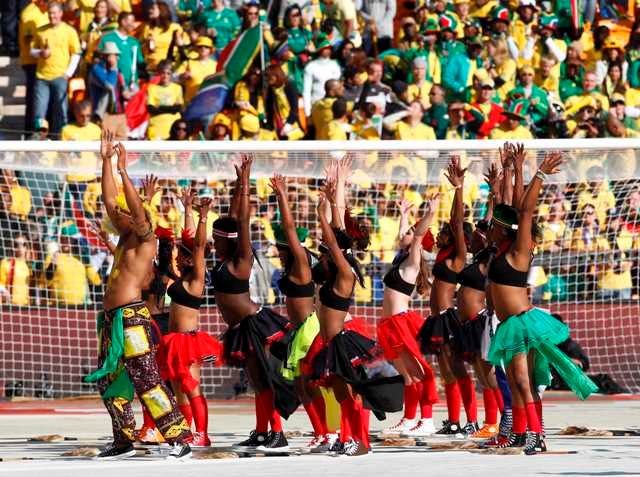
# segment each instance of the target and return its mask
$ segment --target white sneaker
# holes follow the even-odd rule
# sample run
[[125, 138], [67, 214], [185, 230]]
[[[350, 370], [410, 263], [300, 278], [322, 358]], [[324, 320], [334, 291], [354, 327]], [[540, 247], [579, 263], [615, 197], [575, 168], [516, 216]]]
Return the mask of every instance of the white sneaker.
[[338, 440], [339, 438], [338, 434], [334, 433], [329, 433], [322, 437], [317, 446], [311, 449], [311, 453], [326, 453], [330, 451], [330, 450]]
[[426, 437], [435, 434], [436, 430], [435, 425], [434, 427], [433, 419], [429, 418], [425, 419], [420, 419], [416, 425], [411, 429], [407, 431], [402, 433], [401, 436], [406, 437]]
[[414, 419], [409, 419], [403, 418], [395, 425], [390, 427], [383, 430], [381, 435], [397, 435], [402, 434], [409, 431], [415, 427], [418, 422]]

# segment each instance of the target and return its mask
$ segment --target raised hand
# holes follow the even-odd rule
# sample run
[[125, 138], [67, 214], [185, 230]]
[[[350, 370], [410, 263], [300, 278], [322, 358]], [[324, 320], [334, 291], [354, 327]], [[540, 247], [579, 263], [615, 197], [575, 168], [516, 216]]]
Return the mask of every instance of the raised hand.
[[400, 212], [403, 217], [408, 217], [414, 207], [412, 202], [408, 200], [405, 198], [403, 198], [398, 205], [400, 209]]
[[450, 161], [445, 176], [454, 187], [457, 188], [462, 187], [464, 180], [464, 176], [466, 172], [466, 168], [462, 169], [460, 165], [460, 160], [458, 156], [453, 156]]
[[158, 182], [158, 178], [152, 174], [150, 175], [146, 175], [142, 182], [143, 190], [145, 199], [150, 202], [159, 191], [160, 189], [157, 184]]
[[353, 156], [351, 153], [347, 153], [337, 164], [337, 169], [338, 177], [342, 180], [347, 180], [351, 176], [352, 170], [353, 160]]
[[206, 220], [207, 217], [210, 210], [213, 206], [213, 201], [212, 199], [207, 197], [208, 198], [204, 198], [200, 199], [200, 200], [196, 206], [200, 215], [201, 220]]
[[287, 182], [286, 178], [281, 175], [276, 173], [270, 180], [270, 185], [274, 192], [275, 193], [280, 196], [285, 196], [287, 191]]
[[524, 148], [524, 144], [520, 143], [515, 145], [511, 145], [511, 153], [512, 161], [514, 165], [518, 170], [522, 170], [525, 159], [526, 161], [527, 154]]
[[192, 208], [196, 198], [196, 192], [190, 185], [180, 192], [177, 196], [182, 204], [184, 209]]
[[127, 162], [127, 153], [123, 144], [119, 143], [114, 146], [114, 149], [117, 155], [117, 166], [118, 170], [126, 170]]
[[322, 188], [322, 192], [324, 196], [330, 204], [334, 204], [336, 200], [336, 184], [335, 180], [327, 180]]
[[338, 162], [334, 160], [331, 160], [327, 166], [326, 165], [324, 170], [325, 174], [325, 179], [328, 180], [335, 180], [337, 176], [338, 164]]
[[502, 169], [506, 169], [512, 167], [512, 148], [510, 142], [505, 142], [502, 148], [498, 149]]
[[243, 180], [248, 181], [250, 176], [251, 168], [254, 159], [253, 154], [242, 154], [242, 162], [240, 167], [241, 177]]
[[101, 133], [101, 141], [100, 152], [102, 160], [110, 160], [115, 153], [114, 146], [113, 147], [114, 133], [107, 129], [103, 129]]
[[426, 205], [426, 211], [425, 216], [429, 217], [433, 217], [437, 210], [441, 193], [437, 192], [426, 197], [425, 201]]
[[495, 194], [499, 190], [501, 183], [502, 178], [500, 173], [495, 163], [490, 164], [488, 172], [484, 174], [485, 180], [489, 186], [491, 191]]
[[564, 162], [561, 152], [555, 151], [546, 154], [539, 168], [540, 171], [548, 175], [555, 174], [560, 171], [560, 167]]

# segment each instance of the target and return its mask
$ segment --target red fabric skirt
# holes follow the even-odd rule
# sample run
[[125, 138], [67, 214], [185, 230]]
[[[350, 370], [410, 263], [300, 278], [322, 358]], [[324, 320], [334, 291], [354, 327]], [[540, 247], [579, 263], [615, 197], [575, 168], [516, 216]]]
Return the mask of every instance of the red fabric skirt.
[[325, 344], [323, 338], [318, 334], [315, 338], [310, 347], [305, 357], [301, 360], [300, 365], [300, 369], [302, 374], [308, 377], [312, 374], [313, 368], [313, 363], [314, 359], [320, 352], [324, 348]]
[[221, 343], [215, 338], [202, 331], [181, 333], [170, 333], [162, 337], [162, 345], [158, 351], [158, 360], [163, 380], [179, 381], [183, 392], [189, 393], [200, 383], [192, 376], [189, 368], [195, 363], [214, 361], [217, 366], [221, 366], [223, 350]]

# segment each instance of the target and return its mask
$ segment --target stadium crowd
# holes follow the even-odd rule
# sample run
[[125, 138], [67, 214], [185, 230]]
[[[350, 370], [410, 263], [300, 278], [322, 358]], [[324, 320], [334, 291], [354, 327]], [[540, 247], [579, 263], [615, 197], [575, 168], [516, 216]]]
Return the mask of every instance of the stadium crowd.
[[[507, 0], [427, 0], [400, 2], [389, 0], [277, 0], [266, 2], [234, 0], [9, 0], [3, 3], [3, 48], [21, 59], [28, 98], [24, 129], [63, 139], [97, 139], [94, 123], [105, 123], [118, 130], [120, 138], [176, 139], [181, 138], [292, 140], [307, 139], [524, 139], [534, 137], [637, 137], [640, 112], [640, 23], [636, 20], [635, 1]], [[186, 109], [201, 100], [199, 89], [218, 69], [227, 74], [230, 90], [220, 113], [177, 123]], [[258, 47], [233, 50], [239, 36], [260, 24]], [[82, 105], [86, 118], [78, 118], [77, 103], [84, 98], [90, 102]], [[226, 70], [231, 67], [229, 56], [233, 57], [237, 78]]]
[[[584, 10], [571, 14], [571, 1], [495, 0], [435, 0], [410, 4], [388, 0], [313, 0], [299, 5], [285, 0], [259, 3], [217, 0], [74, 0], [59, 2], [9, 0], [2, 5], [3, 49], [20, 57], [28, 95], [24, 129], [33, 133], [32, 139], [99, 140], [101, 124], [117, 131], [117, 137], [181, 140], [418, 139], [524, 139], [534, 137], [636, 137], [640, 128], [640, 25], [635, 19], [634, 2], [580, 2]], [[103, 222], [99, 182], [94, 174], [56, 174], [4, 171], [0, 180], [0, 228], [3, 232], [0, 247], [0, 301], [19, 306], [50, 304], [82, 306], [99, 301], [111, 260], [99, 237], [106, 241], [111, 231]], [[637, 249], [640, 245], [640, 188], [631, 180], [611, 181], [596, 160], [582, 174], [561, 185], [548, 185], [540, 209], [539, 264], [529, 278], [535, 300], [631, 299], [639, 294]], [[359, 257], [367, 270], [367, 287], [358, 289], [356, 302], [375, 305], [382, 299], [382, 276], [395, 251], [403, 199], [418, 209], [429, 192], [441, 191], [437, 226], [448, 218], [453, 192], [444, 181], [437, 186], [374, 183], [354, 173], [355, 213], [365, 216], [373, 232], [371, 250]], [[275, 201], [264, 180], [257, 180], [253, 233], [261, 267], [254, 267], [251, 292], [260, 302], [279, 302], [272, 222], [277, 221]], [[214, 181], [164, 181], [162, 193], [151, 206], [157, 223], [179, 237], [182, 218], [181, 192], [188, 184], [216, 199], [220, 214], [228, 200], [230, 184]], [[183, 114], [198, 97], [202, 84], [232, 55], [241, 63], [243, 76], [231, 86], [222, 111], [210, 117], [186, 120]], [[464, 193], [469, 221], [482, 218], [488, 192], [482, 173], [487, 161], [472, 156]], [[313, 228], [318, 181], [299, 179], [294, 192], [296, 221]], [[408, 178], [423, 173], [422, 162], [398, 154], [385, 160], [385, 169]], [[233, 41], [260, 24], [259, 45], [252, 54], [239, 57]], [[96, 168], [96, 157], [92, 153], [69, 154], [67, 168]], [[371, 154], [355, 159], [364, 171], [380, 158]], [[631, 177], [636, 174], [635, 159], [621, 159]], [[184, 157], [175, 154], [162, 164], [180, 165]], [[44, 165], [56, 158], [45, 155], [37, 159]], [[11, 28], [11, 8], [20, 20]]]

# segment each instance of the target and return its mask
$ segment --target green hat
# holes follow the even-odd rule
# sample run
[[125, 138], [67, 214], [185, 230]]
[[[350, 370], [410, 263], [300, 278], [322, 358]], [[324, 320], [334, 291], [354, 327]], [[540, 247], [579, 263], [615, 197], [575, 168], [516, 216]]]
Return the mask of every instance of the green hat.
[[439, 17], [439, 22], [441, 30], [450, 30], [455, 32], [457, 29], [457, 21], [451, 14], [445, 13]]
[[432, 17], [429, 17], [426, 22], [423, 26], [421, 30], [422, 35], [423, 34], [433, 33], [437, 33], [441, 30], [440, 29], [439, 25], [436, 19]]
[[493, 10], [491, 14], [493, 21], [503, 21], [509, 23], [511, 20], [511, 13], [509, 9], [503, 6], [497, 5]]
[[474, 18], [475, 17], [471, 17], [465, 20], [464, 19], [463, 25], [466, 27], [475, 27], [479, 29], [482, 29], [481, 24], [478, 19]]
[[509, 205], [503, 204], [499, 204], [495, 207], [493, 215], [492, 223], [508, 229], [514, 230], [518, 230], [518, 214], [517, 209]]
[[[277, 246], [289, 247], [284, 230], [280, 224], [274, 224], [273, 227], [274, 234]], [[301, 227], [296, 227], [296, 234], [300, 243], [304, 243], [308, 237], [309, 231], [307, 228]]]
[[503, 115], [509, 115], [517, 117], [522, 120], [526, 120], [530, 103], [527, 99], [521, 98], [522, 99], [517, 99], [511, 102], [507, 110], [503, 112]]
[[314, 41], [316, 49], [316, 51], [320, 51], [322, 49], [327, 48], [331, 48], [332, 46], [327, 36], [323, 34], [321, 34], [316, 37]]
[[74, 222], [69, 221], [69, 222], [64, 223], [66, 224], [61, 227], [61, 235], [65, 237], [73, 237], [79, 234], [79, 230], [77, 226]]
[[548, 15], [540, 17], [539, 26], [542, 28], [548, 28], [555, 31], [557, 29], [558, 23], [558, 18], [554, 15]]
[[483, 41], [481, 36], [477, 35], [477, 36], [470, 37], [466, 37], [465, 40], [467, 47], [469, 47], [473, 45], [477, 45], [481, 46], [483, 45]]

